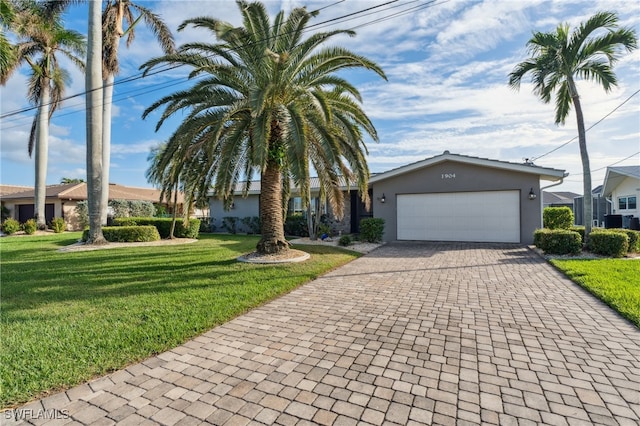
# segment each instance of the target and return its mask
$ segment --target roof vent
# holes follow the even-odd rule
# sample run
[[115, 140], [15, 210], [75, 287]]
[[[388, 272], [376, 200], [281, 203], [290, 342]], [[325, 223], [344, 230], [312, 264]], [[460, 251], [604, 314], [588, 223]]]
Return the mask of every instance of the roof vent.
[[449, 155], [450, 153], [450, 151], [449, 150], [445, 150], [443, 153], [443, 155]]

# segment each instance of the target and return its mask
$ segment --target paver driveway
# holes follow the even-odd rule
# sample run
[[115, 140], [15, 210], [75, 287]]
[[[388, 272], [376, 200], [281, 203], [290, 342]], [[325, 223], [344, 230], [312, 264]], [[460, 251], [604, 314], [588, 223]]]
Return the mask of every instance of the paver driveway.
[[207, 333], [175, 349], [106, 377], [20, 408], [34, 414], [57, 411], [81, 424], [200, 424], [311, 424], [512, 424], [638, 424], [640, 420], [640, 331], [567, 279], [525, 247], [484, 244], [396, 243], [387, 245], [295, 291]]

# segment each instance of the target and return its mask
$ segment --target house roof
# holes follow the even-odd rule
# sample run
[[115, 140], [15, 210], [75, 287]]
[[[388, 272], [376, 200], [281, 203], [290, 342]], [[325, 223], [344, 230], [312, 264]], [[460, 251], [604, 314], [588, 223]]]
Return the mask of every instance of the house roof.
[[[247, 194], [250, 195], [255, 195], [260, 194], [261, 190], [261, 184], [260, 180], [251, 180], [249, 189], [250, 188]], [[310, 177], [310, 190], [317, 190], [321, 187], [320, 183], [320, 179], [317, 177]], [[234, 191], [234, 195], [238, 195], [242, 194], [246, 181], [243, 181], [236, 184]], [[292, 194], [297, 194], [298, 189], [292, 182], [291, 187]], [[342, 189], [346, 190], [347, 188], [346, 182], [343, 181], [341, 184]], [[357, 184], [353, 181], [350, 186], [353, 189], [357, 189]], [[208, 195], [213, 196], [212, 190]]]
[[607, 167], [604, 181], [601, 192], [605, 197], [610, 195], [613, 191], [624, 179], [629, 178], [638, 180], [640, 185], [640, 166], [621, 166], [617, 167]]
[[[109, 200], [119, 199], [130, 200], [140, 200], [154, 202], [159, 202], [161, 191], [153, 188], [145, 188], [131, 187], [115, 184], [109, 184]], [[72, 183], [70, 184], [50, 185], [46, 187], [46, 197], [69, 200], [87, 200], [87, 183]], [[35, 196], [35, 191], [32, 187], [22, 191], [8, 194], [2, 194], [0, 198], [4, 200], [33, 199]], [[183, 202], [183, 197], [179, 195], [178, 202]]]
[[0, 184], [0, 196], [21, 192], [34, 188], [27, 186], [8, 185], [4, 185]]
[[575, 198], [581, 195], [571, 192], [551, 192], [543, 191], [543, 204], [573, 204], [574, 197]]
[[531, 163], [514, 163], [491, 159], [463, 155], [457, 154], [453, 154], [448, 151], [444, 151], [444, 153], [436, 156], [390, 170], [386, 172], [380, 173], [370, 178], [370, 183], [374, 183], [380, 181], [447, 161], [452, 161], [456, 162], [512, 171], [539, 175], [541, 179], [551, 181], [557, 181], [565, 177], [565, 171], [557, 169], [536, 166]]

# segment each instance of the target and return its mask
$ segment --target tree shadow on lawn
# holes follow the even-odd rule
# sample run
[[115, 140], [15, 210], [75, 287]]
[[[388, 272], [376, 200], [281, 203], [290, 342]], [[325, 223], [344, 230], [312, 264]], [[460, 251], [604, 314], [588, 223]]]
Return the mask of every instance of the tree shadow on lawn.
[[[18, 311], [37, 309], [51, 303], [82, 301], [99, 303], [105, 299], [125, 299], [132, 296], [188, 292], [232, 292], [248, 283], [258, 283], [264, 286], [286, 276], [287, 280], [309, 280], [316, 276], [315, 269], [293, 264], [285, 265], [257, 265], [237, 262], [236, 257], [247, 248], [246, 242], [223, 246], [228, 252], [223, 258], [212, 246], [182, 251], [171, 248], [162, 252], [139, 253], [133, 248], [117, 253], [120, 249], [86, 252], [72, 260], [70, 253], [59, 253], [63, 256], [70, 256], [66, 261], [58, 256], [39, 260], [29, 259], [23, 264], [14, 263], [3, 268], [2, 311], [13, 320]], [[311, 247], [310, 252], [323, 253], [327, 251]]]

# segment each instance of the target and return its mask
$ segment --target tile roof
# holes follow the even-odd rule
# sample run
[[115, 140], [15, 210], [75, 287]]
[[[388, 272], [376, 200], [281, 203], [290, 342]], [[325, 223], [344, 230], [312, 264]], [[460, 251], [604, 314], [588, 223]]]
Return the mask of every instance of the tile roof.
[[[134, 200], [141, 200], [155, 202], [159, 202], [161, 191], [157, 189], [147, 188], [130, 187], [116, 184], [109, 184], [109, 200], [117, 199]], [[46, 189], [46, 197], [71, 200], [87, 200], [87, 183], [72, 183], [70, 184], [49, 185]], [[2, 194], [1, 199], [25, 199], [34, 198], [36, 192], [32, 187], [22, 191], [9, 194]], [[180, 194], [178, 198], [179, 203], [184, 202], [184, 197]]]
[[32, 189], [32, 187], [26, 186], [8, 185], [4, 185], [0, 184], [0, 196], [10, 194], [26, 191], [30, 189]]

